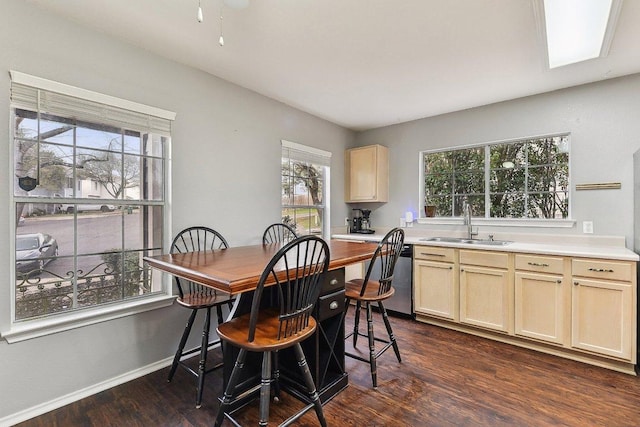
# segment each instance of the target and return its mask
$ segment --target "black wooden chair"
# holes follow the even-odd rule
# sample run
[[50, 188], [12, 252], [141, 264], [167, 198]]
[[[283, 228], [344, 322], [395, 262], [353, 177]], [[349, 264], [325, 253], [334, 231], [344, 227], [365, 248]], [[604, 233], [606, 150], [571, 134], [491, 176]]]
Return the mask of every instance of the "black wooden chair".
[[294, 229], [288, 225], [283, 223], [274, 223], [267, 227], [263, 235], [263, 244], [269, 244], [279, 242], [288, 242], [297, 238], [298, 237]]
[[[321, 275], [327, 271], [330, 257], [328, 245], [320, 238], [313, 236], [304, 236], [288, 243], [280, 249], [267, 265], [260, 279], [253, 296], [251, 312], [232, 319], [218, 326], [217, 331], [226, 346], [230, 344], [240, 349], [233, 369], [229, 378], [216, 419], [215, 425], [220, 426], [225, 416], [237, 425], [230, 409], [235, 402], [246, 398], [247, 391], [237, 392], [248, 352], [262, 352], [261, 382], [253, 390], [260, 388], [260, 425], [267, 425], [269, 415], [270, 387], [278, 378], [273, 376], [272, 365], [272, 357], [274, 353], [290, 347], [294, 348], [298, 366], [308, 390], [308, 398], [310, 403], [285, 421], [282, 425], [287, 425], [296, 420], [313, 407], [321, 425], [326, 427], [326, 422], [316, 387], [300, 343], [312, 335], [316, 329], [316, 322], [311, 314], [319, 294], [321, 285]], [[268, 291], [278, 303], [268, 308], [261, 307], [265, 283], [275, 281], [274, 285], [269, 287]]]
[[[274, 223], [267, 227], [263, 235], [263, 244], [269, 244], [282, 242], [286, 243], [295, 239], [298, 237], [294, 229], [289, 225], [282, 223]], [[279, 371], [279, 364], [278, 353], [274, 351], [272, 363], [274, 370], [274, 377], [278, 378], [280, 374]], [[279, 381], [274, 381], [274, 390], [275, 392], [274, 401], [279, 401], [280, 397]]]
[[[232, 310], [234, 300], [230, 295], [196, 283], [183, 279], [174, 276], [179, 295], [176, 301], [180, 305], [192, 311], [185, 328], [173, 361], [167, 380], [171, 381], [179, 364], [198, 379], [196, 402], [196, 408], [201, 408], [204, 380], [206, 375], [215, 369], [222, 367], [222, 362], [208, 369], [206, 363], [208, 350], [215, 345], [223, 345], [219, 339], [209, 342], [209, 335], [211, 319], [211, 308], [216, 308], [218, 325], [224, 322], [222, 307], [226, 305]], [[194, 226], [181, 231], [174, 239], [170, 250], [171, 254], [219, 249], [226, 249], [229, 245], [222, 235], [213, 229], [202, 226]], [[188, 351], [183, 351], [191, 330], [197, 313], [201, 309], [206, 311], [203, 328], [201, 345]], [[185, 356], [190, 355], [200, 351], [200, 358], [197, 372], [181, 360]]]
[[[345, 317], [351, 300], [356, 301], [354, 325], [353, 331], [345, 336], [345, 340], [352, 338], [355, 351], [358, 336], [368, 337], [369, 357], [365, 358], [356, 353], [344, 352], [348, 356], [366, 362], [370, 364], [373, 387], [377, 388], [377, 378], [376, 359], [386, 351], [389, 347], [393, 348], [399, 363], [401, 358], [396, 340], [393, 333], [383, 301], [393, 296], [395, 291], [392, 285], [394, 268], [402, 250], [404, 241], [404, 230], [396, 228], [388, 233], [379, 244], [371, 260], [364, 279], [355, 279], [345, 283], [346, 308]], [[372, 309], [372, 303], [377, 303], [378, 307], [383, 319], [389, 338], [385, 340], [374, 336]], [[366, 309], [367, 323], [367, 334], [359, 332], [359, 320], [363, 303]], [[376, 262], [380, 263], [380, 277], [376, 279], [371, 277], [373, 267]], [[375, 341], [385, 344], [380, 350], [376, 352]]]

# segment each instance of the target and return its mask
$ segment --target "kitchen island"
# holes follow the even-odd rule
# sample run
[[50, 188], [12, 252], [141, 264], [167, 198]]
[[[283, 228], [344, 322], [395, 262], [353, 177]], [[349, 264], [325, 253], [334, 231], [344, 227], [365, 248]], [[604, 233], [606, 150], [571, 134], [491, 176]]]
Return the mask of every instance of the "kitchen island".
[[[344, 333], [343, 316], [345, 299], [344, 294], [344, 266], [370, 259], [377, 248], [376, 244], [348, 242], [333, 239], [328, 242], [330, 253], [329, 272], [322, 279], [322, 287], [314, 312], [318, 327], [314, 335], [302, 343], [321, 400], [323, 404], [348, 385], [348, 376], [344, 368]], [[143, 258], [149, 265], [159, 270], [230, 294], [239, 296], [230, 316], [237, 316], [250, 311], [253, 293], [266, 265], [281, 247], [283, 243], [274, 243], [205, 251], [170, 254]], [[286, 350], [280, 353], [281, 379], [287, 390], [306, 400], [306, 386], [294, 369], [287, 369], [293, 359]], [[224, 384], [225, 388], [237, 355], [237, 350], [228, 345], [224, 345]], [[252, 354], [246, 365], [260, 366], [260, 361], [251, 359], [256, 354]], [[247, 382], [259, 385], [260, 373], [257, 369], [253, 374], [256, 380]]]

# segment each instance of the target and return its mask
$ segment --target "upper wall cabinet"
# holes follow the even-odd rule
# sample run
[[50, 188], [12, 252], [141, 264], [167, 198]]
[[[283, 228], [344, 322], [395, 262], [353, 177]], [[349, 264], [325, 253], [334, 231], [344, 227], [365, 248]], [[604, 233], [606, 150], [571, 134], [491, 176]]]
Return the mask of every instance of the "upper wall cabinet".
[[371, 145], [347, 150], [345, 154], [345, 202], [388, 202], [389, 190], [389, 181], [388, 148], [380, 145]]

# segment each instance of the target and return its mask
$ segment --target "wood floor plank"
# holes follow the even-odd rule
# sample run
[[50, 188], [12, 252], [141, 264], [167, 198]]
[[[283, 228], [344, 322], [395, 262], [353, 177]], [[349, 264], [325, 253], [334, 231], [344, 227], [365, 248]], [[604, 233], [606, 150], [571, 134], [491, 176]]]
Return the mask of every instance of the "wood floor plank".
[[[625, 427], [640, 425], [640, 378], [632, 376], [405, 319], [391, 318], [403, 361], [398, 363], [391, 349], [378, 359], [378, 389], [372, 389], [369, 365], [350, 358], [346, 360], [349, 377], [349, 387], [325, 405], [324, 410], [329, 426], [587, 426]], [[211, 425], [217, 410], [217, 398], [221, 393], [222, 381], [218, 373], [209, 375], [205, 387], [203, 408], [195, 409], [195, 379], [180, 369], [170, 384], [166, 382], [167, 368], [19, 424], [23, 427], [58, 426], [172, 426], [189, 427]], [[284, 420], [302, 404], [284, 393], [282, 402], [270, 406], [270, 421], [274, 425]], [[257, 403], [243, 410], [238, 420], [249, 425], [257, 424]], [[318, 426], [314, 411], [301, 418], [298, 425]], [[375, 321], [376, 333], [385, 331], [381, 320], [376, 314]], [[366, 354], [367, 346], [366, 339], [360, 339], [357, 346]], [[352, 312], [346, 324], [351, 328]], [[218, 357], [212, 349], [212, 358]]]

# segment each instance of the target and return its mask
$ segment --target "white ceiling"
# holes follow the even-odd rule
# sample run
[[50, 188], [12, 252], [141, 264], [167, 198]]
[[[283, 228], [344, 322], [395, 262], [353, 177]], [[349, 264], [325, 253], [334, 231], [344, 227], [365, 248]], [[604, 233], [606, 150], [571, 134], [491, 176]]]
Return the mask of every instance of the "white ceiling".
[[50, 11], [163, 56], [202, 70], [309, 113], [354, 130], [368, 129], [640, 72], [640, 0], [624, 1], [608, 56], [552, 70], [546, 68], [545, 50], [535, 19], [534, 0], [254, 0], [244, 9], [224, 8], [224, 47], [218, 46], [220, 0], [201, 0], [205, 21], [199, 24], [196, 19], [198, 0], [26, 0]]

